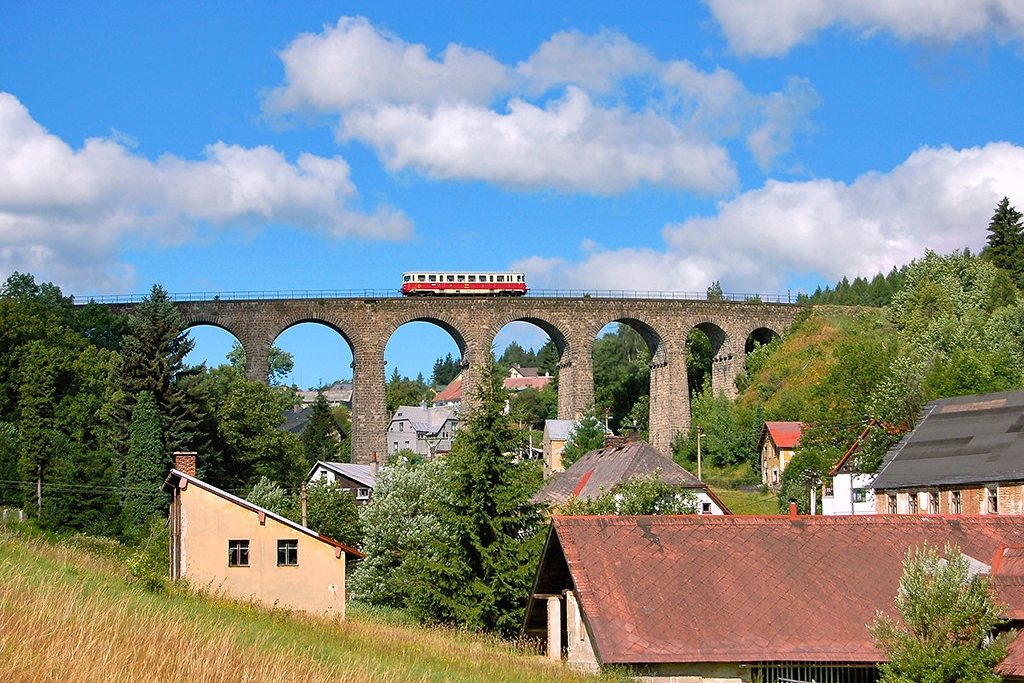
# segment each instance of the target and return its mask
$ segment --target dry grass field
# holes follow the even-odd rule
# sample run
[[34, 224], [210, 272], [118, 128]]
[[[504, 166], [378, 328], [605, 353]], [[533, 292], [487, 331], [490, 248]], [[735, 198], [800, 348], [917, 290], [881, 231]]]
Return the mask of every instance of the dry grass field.
[[95, 539], [79, 539], [53, 544], [9, 532], [0, 525], [0, 680], [10, 683], [54, 681], [69, 682], [166, 682], [198, 683], [286, 681], [318, 682], [411, 681], [494, 682], [544, 681], [554, 683], [621, 680], [612, 673], [599, 678], [577, 675], [509, 644], [471, 634], [399, 624], [354, 608], [345, 622], [323, 620], [226, 601], [177, 589], [153, 592], [130, 578], [116, 550]]

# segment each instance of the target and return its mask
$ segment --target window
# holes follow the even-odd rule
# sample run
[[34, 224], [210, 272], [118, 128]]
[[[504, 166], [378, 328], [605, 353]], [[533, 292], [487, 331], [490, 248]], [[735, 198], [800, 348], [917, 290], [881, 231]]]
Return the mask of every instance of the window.
[[398, 423], [399, 429], [399, 431], [404, 431], [404, 422], [400, 422]]
[[404, 282], [408, 282], [411, 281], [412, 277], [409, 275], [407, 274], [403, 276], [403, 280]]
[[469, 275], [468, 277], [468, 281], [472, 283], [475, 282], [476, 282], [476, 276], [474, 275]]
[[417, 278], [419, 282], [423, 282], [426, 280], [426, 276], [422, 274], [419, 274]]
[[928, 497], [928, 514], [938, 514], [939, 510], [939, 496], [938, 492], [929, 492]]
[[457, 276], [458, 282], [465, 282], [466, 280], [466, 276], [464, 275], [459, 275]]
[[455, 280], [455, 276], [453, 275], [448, 275], [447, 277], [447, 281], [450, 282], [454, 282]]
[[228, 567], [245, 567], [249, 566], [249, 540], [228, 540], [228, 549], [229, 553], [228, 562]]
[[898, 500], [895, 494], [889, 493], [891, 494], [887, 494], [888, 510], [889, 514], [898, 514]]
[[998, 486], [992, 486], [990, 487], [986, 487], [987, 513], [990, 514], [998, 514], [999, 511], [998, 506]]
[[701, 514], [707, 515], [712, 514], [711, 506], [711, 502], [702, 502], [701, 510]]
[[854, 488], [853, 491], [853, 503], [863, 503], [867, 502], [868, 498], [868, 490], [861, 488]]
[[356, 500], [365, 500], [369, 499], [370, 495], [370, 488], [356, 488]]
[[919, 498], [917, 492], [912, 493], [908, 494], [908, 513], [913, 514], [917, 514], [919, 511]]
[[960, 491], [952, 491], [950, 494], [950, 509], [952, 514], [962, 514], [962, 500]]
[[298, 547], [298, 543], [297, 539], [288, 539], [286, 540], [278, 540], [277, 546], [278, 558], [277, 566], [294, 566], [298, 564], [297, 553]]
[[502, 283], [505, 281], [505, 277], [502, 275], [498, 275], [497, 278], [497, 282]]
[[435, 282], [436, 280], [436, 276], [434, 275], [429, 275], [429, 281], [431, 282]]

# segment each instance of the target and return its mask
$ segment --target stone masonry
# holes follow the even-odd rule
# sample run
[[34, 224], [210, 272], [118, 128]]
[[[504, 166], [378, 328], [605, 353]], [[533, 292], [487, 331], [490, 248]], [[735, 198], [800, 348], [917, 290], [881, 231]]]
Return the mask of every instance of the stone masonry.
[[685, 340], [694, 326], [707, 333], [713, 348], [713, 389], [735, 395], [735, 376], [744, 369], [746, 339], [783, 334], [802, 307], [784, 304], [637, 299], [575, 298], [532, 298], [495, 299], [471, 298], [292, 299], [191, 301], [176, 304], [190, 326], [205, 324], [220, 327], [234, 335], [246, 351], [248, 379], [267, 382], [269, 348], [283, 331], [297, 324], [311, 322], [326, 325], [346, 339], [353, 356], [352, 461], [369, 464], [372, 454], [385, 455], [388, 417], [385, 407], [385, 348], [391, 335], [401, 326], [412, 321], [426, 321], [442, 327], [452, 336], [462, 355], [467, 402], [479, 380], [481, 367], [497, 333], [513, 320], [536, 324], [551, 337], [560, 354], [558, 418], [569, 419], [594, 401], [592, 347], [602, 327], [615, 321], [631, 326], [643, 337], [651, 351], [650, 438], [652, 445], [668, 454], [675, 433], [689, 429], [689, 414]]

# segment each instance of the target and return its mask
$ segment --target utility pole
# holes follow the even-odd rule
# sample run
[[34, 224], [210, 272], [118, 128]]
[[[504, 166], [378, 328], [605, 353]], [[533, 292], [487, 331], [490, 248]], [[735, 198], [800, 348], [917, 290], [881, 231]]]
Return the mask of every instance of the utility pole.
[[700, 426], [697, 424], [697, 468], [698, 466], [697, 478], [702, 481], [702, 472], [701, 449], [701, 440], [704, 435]]
[[302, 482], [300, 489], [301, 509], [301, 518], [303, 527], [307, 527], [307, 500], [306, 483]]

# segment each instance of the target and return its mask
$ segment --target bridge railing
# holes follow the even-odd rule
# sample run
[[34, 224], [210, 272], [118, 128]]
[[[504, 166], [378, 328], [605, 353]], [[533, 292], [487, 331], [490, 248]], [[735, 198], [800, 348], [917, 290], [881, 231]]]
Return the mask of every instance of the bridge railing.
[[[239, 291], [175, 293], [169, 294], [171, 300], [177, 302], [225, 301], [300, 299], [326, 300], [333, 299], [369, 299], [404, 298], [397, 289], [382, 290], [376, 289], [349, 289], [345, 290], [290, 290], [282, 291], [260, 290], [243, 290]], [[585, 298], [610, 299], [682, 300], [703, 301], [708, 300], [707, 294], [702, 292], [570, 289], [531, 289], [526, 296], [532, 298], [580, 299]], [[797, 304], [799, 293], [784, 294], [724, 293], [713, 299], [717, 301], [752, 302]], [[101, 304], [132, 304], [141, 302], [148, 294], [123, 294], [119, 295], [99, 295], [75, 296], [76, 303], [85, 303], [92, 301]]]

